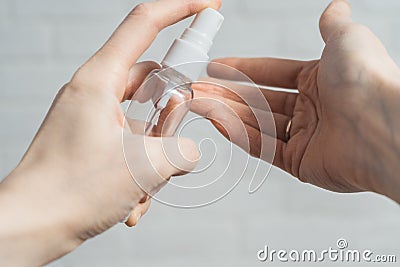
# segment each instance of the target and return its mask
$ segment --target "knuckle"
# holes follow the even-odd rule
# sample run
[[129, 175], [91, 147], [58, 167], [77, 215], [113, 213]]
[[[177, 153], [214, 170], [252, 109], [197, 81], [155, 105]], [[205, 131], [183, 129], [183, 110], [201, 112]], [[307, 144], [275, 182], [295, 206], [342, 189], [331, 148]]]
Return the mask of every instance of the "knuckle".
[[70, 91], [72, 87], [70, 82], [69, 82], [65, 84], [57, 91], [56, 97], [55, 95], [55, 99], [59, 99], [66, 91]]
[[87, 78], [87, 71], [85, 67], [84, 66], [80, 66], [73, 76], [71, 80], [66, 86], [70, 91], [78, 91], [80, 87], [81, 88], [85, 87]]
[[324, 26], [328, 23], [330, 18], [329, 15], [330, 14], [325, 13], [320, 17], [319, 21], [319, 25], [322, 26]]
[[158, 17], [154, 15], [152, 3], [151, 2], [147, 2], [145, 3], [141, 3], [136, 6], [131, 12], [128, 16], [129, 17], [140, 17], [141, 20], [145, 23], [149, 24], [149, 26], [154, 27], [158, 30], [160, 28], [159, 21]]
[[189, 0], [187, 0], [185, 1], [184, 2], [186, 10], [185, 9], [186, 13], [186, 14], [190, 14], [194, 12], [196, 9], [198, 4], [197, 1]]
[[130, 15], [134, 16], [138, 16], [149, 17], [151, 14], [151, 10], [150, 3], [140, 3], [131, 11]]

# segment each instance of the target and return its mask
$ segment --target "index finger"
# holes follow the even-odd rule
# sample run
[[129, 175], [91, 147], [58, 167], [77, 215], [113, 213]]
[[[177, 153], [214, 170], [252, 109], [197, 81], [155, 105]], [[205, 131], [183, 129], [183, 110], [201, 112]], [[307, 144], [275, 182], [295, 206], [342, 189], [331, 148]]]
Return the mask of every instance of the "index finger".
[[[290, 89], [298, 89], [298, 78], [301, 72], [308, 63], [309, 62], [303, 61], [273, 58], [220, 58], [212, 61], [229, 66], [245, 74], [253, 81], [257, 84], [262, 85]], [[224, 71], [227, 69], [215, 67], [219, 65], [210, 64], [208, 70], [208, 74], [213, 77], [222, 79], [235, 80], [235, 76], [231, 77], [234, 72]]]
[[137, 5], [129, 14], [115, 31], [106, 43], [97, 53], [114, 63], [123, 64], [128, 70], [152, 43], [159, 32], [165, 28], [208, 7], [218, 9], [221, 4], [221, 0], [158, 0], [160, 1], [148, 2]]

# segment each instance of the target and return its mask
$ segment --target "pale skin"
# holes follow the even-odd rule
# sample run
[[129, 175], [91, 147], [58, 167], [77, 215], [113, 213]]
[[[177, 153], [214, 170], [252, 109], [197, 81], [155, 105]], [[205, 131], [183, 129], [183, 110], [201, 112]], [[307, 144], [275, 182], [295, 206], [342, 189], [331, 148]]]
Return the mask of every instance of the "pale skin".
[[[122, 135], [124, 116], [120, 103], [130, 98], [149, 72], [159, 66], [154, 62], [135, 63], [141, 54], [148, 48], [160, 30], [198, 12], [207, 7], [219, 8], [220, 0], [162, 0], [137, 6], [126, 18], [101, 49], [78, 70], [70, 81], [59, 92], [50, 110], [28, 150], [17, 167], [0, 185], [0, 266], [41, 266], [70, 252], [86, 240], [105, 231], [131, 214], [126, 224], [133, 226], [149, 206], [147, 195], [134, 181], [126, 165], [123, 152]], [[125, 149], [131, 148], [136, 151], [130, 155], [137, 167], [132, 171], [146, 186], [146, 192], [159, 190], [171, 176], [180, 175], [194, 168], [198, 155], [196, 144], [190, 140], [181, 138], [165, 138], [145, 137], [131, 134], [125, 137]], [[182, 155], [167, 159], [163, 150], [174, 149], [178, 144]], [[146, 141], [146, 150], [142, 145]]]
[[[372, 32], [364, 26], [353, 22], [350, 16], [351, 10], [347, 0], [334, 0], [326, 10], [320, 20], [320, 31], [326, 45], [320, 60], [308, 61], [299, 61], [270, 58], [222, 58], [214, 61], [235, 68], [247, 75], [256, 83], [261, 85], [291, 89], [297, 89], [298, 93], [290, 93], [266, 90], [262, 91], [271, 108], [276, 126], [276, 151], [273, 164], [305, 182], [336, 192], [351, 192], [370, 191], [385, 195], [400, 203], [400, 135], [400, 70], [390, 57], [382, 44]], [[250, 153], [259, 158], [263, 147], [263, 140], [268, 140], [269, 129], [260, 128], [249, 106], [240, 98], [222, 87], [207, 85], [198, 85], [194, 87], [197, 101], [194, 100], [193, 111], [209, 118], [221, 133], [239, 145], [241, 140], [232, 140], [236, 129], [232, 127], [234, 118], [230, 117], [222, 105], [215, 105], [216, 101], [205, 104], [204, 99], [217, 99], [226, 104], [245, 124], [250, 143]], [[284, 137], [289, 120], [292, 120], [289, 141]], [[230, 79], [210, 70], [209, 74], [218, 78]]]
[[[149, 206], [147, 194], [135, 183], [125, 163], [122, 140], [123, 114], [120, 103], [130, 98], [149, 72], [158, 66], [153, 62], [135, 63], [141, 54], [147, 49], [160, 30], [207, 7], [219, 8], [221, 1], [179, 0], [161, 0], [136, 7], [101, 49], [77, 71], [73, 78], [60, 91], [39, 131], [19, 165], [0, 185], [0, 266], [37, 266], [45, 264], [70, 252], [86, 240], [107, 230], [130, 214], [127, 224], [133, 226]], [[350, 8], [344, 0], [334, 1], [321, 18], [321, 33], [327, 45], [320, 61], [305, 62], [271, 59], [224, 59], [218, 60], [244, 72], [257, 83], [272, 86], [299, 89], [298, 95], [268, 91], [263, 92], [274, 113], [278, 114], [276, 155], [273, 163], [305, 182], [339, 192], [372, 191], [386, 195], [400, 203], [400, 182], [397, 177], [400, 140], [396, 133], [400, 131], [398, 119], [400, 115], [400, 70], [393, 62], [378, 39], [367, 28], [353, 23], [350, 18]], [[125, 140], [138, 152], [133, 154], [138, 167], [134, 171], [145, 183], [149, 191], [158, 191], [171, 176], [179, 175], [194, 168], [198, 155], [196, 145], [188, 139], [145, 137], [147, 151], [143, 147], [143, 136], [133, 134]], [[195, 96], [219, 99], [226, 94], [220, 87], [195, 87]], [[163, 148], [173, 147], [180, 144], [182, 157], [177, 156], [173, 166], [164, 156]], [[247, 111], [247, 106], [233, 96], [224, 100], [239, 116]], [[257, 129], [256, 124], [243, 115], [243, 120], [255, 141], [260, 134], [267, 133], [268, 129]], [[194, 100], [193, 110], [201, 114], [223, 114], [223, 112], [209, 112], [216, 108], [212, 105], [197, 105]], [[211, 120], [221, 122], [216, 126], [229, 128], [229, 118], [214, 116]], [[291, 117], [293, 122], [288, 142], [284, 137], [285, 126]], [[256, 156], [260, 154], [261, 143], [252, 143], [251, 154]]]

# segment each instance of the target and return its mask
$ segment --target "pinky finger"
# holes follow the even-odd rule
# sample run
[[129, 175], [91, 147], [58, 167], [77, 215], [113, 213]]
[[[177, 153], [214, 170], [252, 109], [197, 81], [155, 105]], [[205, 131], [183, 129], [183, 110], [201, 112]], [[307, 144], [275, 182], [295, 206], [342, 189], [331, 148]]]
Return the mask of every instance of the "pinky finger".
[[125, 223], [128, 227], [131, 227], [136, 226], [142, 216], [147, 212], [149, 208], [151, 203], [151, 200], [148, 196], [147, 199], [145, 202], [141, 203], [138, 204], [132, 211], [130, 215]]

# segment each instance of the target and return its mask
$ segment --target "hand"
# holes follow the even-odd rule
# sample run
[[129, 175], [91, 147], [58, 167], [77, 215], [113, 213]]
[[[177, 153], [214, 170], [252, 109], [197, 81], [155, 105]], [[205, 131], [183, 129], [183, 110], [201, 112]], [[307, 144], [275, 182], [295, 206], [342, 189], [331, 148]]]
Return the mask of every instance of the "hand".
[[[123, 153], [122, 132], [124, 125], [124, 114], [119, 103], [131, 98], [135, 91], [149, 72], [159, 65], [151, 62], [134, 63], [150, 45], [160, 30], [198, 12], [207, 7], [219, 8], [220, 1], [216, 0], [161, 0], [139, 5], [130, 13], [102, 48], [76, 72], [71, 81], [61, 89], [43, 123], [20, 164], [1, 184], [0, 189], [1, 224], [0, 229], [0, 243], [8, 248], [0, 246], [0, 261], [2, 266], [41, 265], [54, 259], [70, 251], [87, 239], [101, 233], [121, 221], [141, 202], [146, 202], [147, 196], [131, 177], [130, 171], [145, 185], [146, 192], [158, 190], [173, 175], [178, 175], [194, 168], [198, 155], [196, 145], [188, 139], [144, 137], [132, 134], [124, 137], [124, 149], [131, 148], [130, 158], [137, 166], [134, 170], [128, 170]], [[140, 206], [132, 215], [137, 217], [148, 208], [148, 202]], [[178, 144], [182, 155], [164, 156], [171, 151], [175, 151]], [[133, 218], [133, 225], [137, 218]]]
[[[381, 43], [369, 29], [353, 22], [350, 17], [350, 6], [345, 0], [334, 0], [326, 10], [320, 19], [320, 30], [326, 46], [320, 60], [306, 62], [267, 58], [250, 59], [230, 58], [216, 60], [216, 62], [228, 65], [241, 71], [258, 84], [280, 88], [297, 89], [299, 93], [280, 92], [262, 89], [262, 93], [270, 105], [273, 115], [266, 110], [257, 112], [274, 118], [276, 123], [276, 150], [273, 164], [304, 181], [332, 191], [343, 192], [372, 191], [384, 194], [400, 203], [400, 182], [398, 175], [400, 168], [398, 163], [400, 150], [400, 70], [389, 56]], [[195, 87], [195, 98], [209, 98], [218, 99], [237, 114], [245, 124], [250, 142], [250, 154], [259, 157], [263, 149], [274, 149], [265, 144], [271, 137], [271, 129], [258, 125], [251, 107], [244, 103], [238, 96], [221, 87], [200, 84]], [[228, 137], [235, 143], [241, 145], [231, 121], [235, 118], [219, 105], [205, 105], [195, 101], [193, 107], [193, 111], [208, 117], [223, 134], [232, 133]], [[233, 79], [215, 71], [211, 66], [208, 73], [216, 78]], [[285, 135], [286, 127], [291, 119], [290, 139], [286, 140]]]

